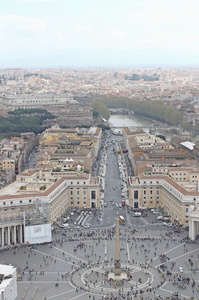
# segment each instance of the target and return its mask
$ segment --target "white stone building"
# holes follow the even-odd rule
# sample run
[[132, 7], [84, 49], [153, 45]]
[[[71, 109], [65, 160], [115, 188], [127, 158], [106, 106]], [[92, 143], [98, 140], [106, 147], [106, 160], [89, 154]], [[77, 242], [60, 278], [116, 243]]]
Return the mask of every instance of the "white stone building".
[[15, 267], [8, 265], [10, 266], [0, 264], [0, 300], [16, 300], [17, 298], [17, 281], [16, 268], [13, 268]]

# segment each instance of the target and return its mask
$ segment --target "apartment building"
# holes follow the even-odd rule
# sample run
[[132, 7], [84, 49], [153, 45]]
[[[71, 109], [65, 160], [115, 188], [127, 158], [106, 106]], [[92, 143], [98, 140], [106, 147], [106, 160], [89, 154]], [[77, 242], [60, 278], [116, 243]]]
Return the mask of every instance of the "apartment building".
[[6, 158], [4, 159], [0, 159], [0, 169], [5, 171], [6, 170], [12, 170], [14, 173], [15, 169], [15, 160], [13, 159]]
[[66, 102], [73, 102], [73, 95], [70, 93], [66, 93], [62, 95], [50, 94], [27, 94], [9, 95], [5, 94], [7, 93], [3, 93], [0, 97], [0, 103], [1, 103], [6, 107], [10, 107], [14, 109], [23, 108], [21, 109], [37, 108], [42, 107], [44, 108], [48, 106], [64, 106]]
[[172, 220], [178, 222], [183, 225], [189, 225], [189, 210], [191, 206], [195, 205], [199, 201], [198, 176], [198, 172], [193, 172], [190, 170], [179, 170], [169, 170], [168, 175], [160, 174], [153, 174], [150, 172], [140, 173], [139, 176], [129, 178], [129, 204], [131, 208], [136, 209], [142, 206], [149, 208], [162, 208], [166, 214], [170, 215]]
[[91, 172], [92, 165], [98, 154], [100, 148], [102, 131], [100, 128], [95, 127], [75, 129], [61, 129], [58, 124], [48, 129], [41, 135], [40, 140], [40, 145], [38, 151], [37, 160], [39, 165], [43, 161], [44, 163], [48, 162], [56, 171], [74, 171]]
[[39, 203], [40, 204], [46, 207], [46, 220], [51, 224], [58, 222], [61, 217], [68, 208], [91, 209], [96, 209], [100, 208], [100, 183], [98, 177], [93, 178], [86, 174], [80, 176], [76, 174], [64, 177], [63, 172], [54, 176], [50, 169], [44, 169], [42, 170], [28, 170], [18, 175], [16, 181], [2, 189], [1, 188], [0, 203], [0, 247], [24, 242], [24, 229], [23, 212], [31, 214], [31, 213]]

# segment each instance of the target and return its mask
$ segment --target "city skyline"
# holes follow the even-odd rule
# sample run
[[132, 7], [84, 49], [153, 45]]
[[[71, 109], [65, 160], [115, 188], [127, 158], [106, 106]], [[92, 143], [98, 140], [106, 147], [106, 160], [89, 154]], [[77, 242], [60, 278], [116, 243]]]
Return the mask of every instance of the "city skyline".
[[83, 1], [53, 0], [8, 0], [3, 5], [0, 16], [0, 41], [3, 46], [0, 50], [1, 59], [0, 68], [13, 67], [33, 68], [84, 67], [114, 67], [161, 66], [165, 67], [170, 66], [195, 67], [199, 66], [199, 59], [197, 54], [199, 47], [199, 36], [197, 30], [199, 23], [199, 4], [196, 0], [186, 1], [172, 0], [165, 1], [149, 0], [133, 1], [109, 0], [95, 1], [87, 0]]

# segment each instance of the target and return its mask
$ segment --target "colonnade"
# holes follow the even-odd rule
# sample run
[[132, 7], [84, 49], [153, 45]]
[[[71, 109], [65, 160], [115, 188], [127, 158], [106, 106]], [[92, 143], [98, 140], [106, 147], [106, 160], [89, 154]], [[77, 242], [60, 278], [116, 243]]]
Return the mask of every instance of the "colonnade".
[[2, 248], [7, 246], [19, 244], [24, 242], [24, 225], [15, 223], [14, 224], [10, 223], [8, 224], [4, 223], [6, 224], [0, 224], [0, 249], [2, 246]]
[[191, 240], [195, 240], [198, 235], [199, 237], [199, 218], [195, 219], [197, 218], [190, 217], [189, 222], [189, 237]]

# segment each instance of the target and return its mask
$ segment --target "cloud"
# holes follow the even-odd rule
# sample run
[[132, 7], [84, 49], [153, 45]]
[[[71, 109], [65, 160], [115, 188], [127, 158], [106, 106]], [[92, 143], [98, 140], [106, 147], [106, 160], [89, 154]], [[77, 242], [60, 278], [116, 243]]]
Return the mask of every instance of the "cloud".
[[0, 36], [2, 36], [4, 34], [2, 26], [0, 24]]
[[67, 37], [69, 36], [69, 32], [65, 30], [61, 30], [63, 31], [57, 31], [55, 32], [55, 36], [59, 38], [61, 40], [62, 40]]
[[92, 28], [91, 26], [78, 26], [76, 29], [78, 33], [80, 33], [87, 34], [87, 35], [91, 32]]
[[108, 32], [113, 38], [118, 39], [124, 39], [126, 37], [126, 33], [122, 31], [113, 29], [114, 30], [109, 30]]
[[60, 0], [17, 0], [20, 2], [57, 2]]
[[[45, 32], [47, 27], [47, 25], [45, 21], [38, 19], [20, 16], [21, 15], [6, 15], [4, 16], [0, 16], [0, 26], [5, 29], [20, 30], [27, 32]], [[13, 24], [14, 22], [14, 26]]]

